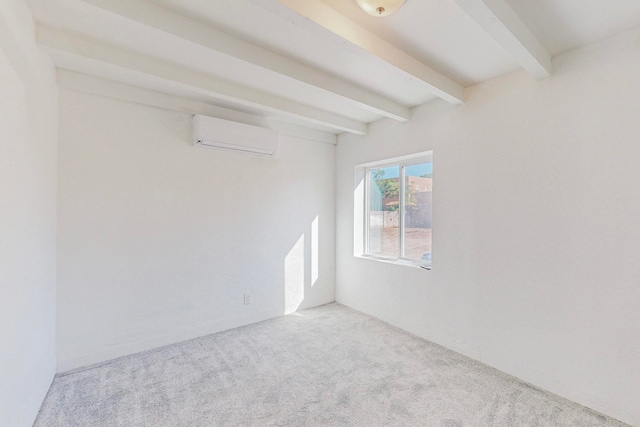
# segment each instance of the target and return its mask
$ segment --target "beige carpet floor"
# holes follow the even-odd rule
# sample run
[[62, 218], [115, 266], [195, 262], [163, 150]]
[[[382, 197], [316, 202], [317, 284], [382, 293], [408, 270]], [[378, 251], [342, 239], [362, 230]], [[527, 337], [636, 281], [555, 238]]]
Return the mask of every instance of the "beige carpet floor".
[[320, 307], [174, 345], [118, 359], [108, 363], [56, 377], [35, 424], [39, 427], [166, 426], [396, 426], [464, 427], [469, 426], [624, 426], [620, 422], [607, 418], [588, 409], [538, 389], [480, 363], [404, 332], [383, 322], [334, 303]]

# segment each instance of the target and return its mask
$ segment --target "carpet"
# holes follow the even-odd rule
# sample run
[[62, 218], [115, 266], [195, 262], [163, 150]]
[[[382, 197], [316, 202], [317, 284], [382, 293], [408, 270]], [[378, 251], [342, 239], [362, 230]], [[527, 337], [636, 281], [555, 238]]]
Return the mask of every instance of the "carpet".
[[626, 426], [574, 403], [536, 388], [487, 366], [336, 303], [327, 305], [158, 349], [121, 358], [96, 366], [56, 376], [35, 423], [35, 427], [170, 426], [401, 426], [465, 427], [472, 426]]

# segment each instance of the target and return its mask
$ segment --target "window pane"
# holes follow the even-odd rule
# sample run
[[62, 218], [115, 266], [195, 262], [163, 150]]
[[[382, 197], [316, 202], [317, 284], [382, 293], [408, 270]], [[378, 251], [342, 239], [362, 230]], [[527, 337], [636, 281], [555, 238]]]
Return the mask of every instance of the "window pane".
[[426, 265], [431, 263], [431, 233], [432, 211], [432, 163], [428, 162], [404, 167], [405, 185], [404, 241], [404, 258], [424, 261]]
[[398, 258], [399, 254], [398, 244], [399, 222], [399, 165], [369, 170], [369, 220], [368, 239], [369, 245], [367, 254], [390, 258]]

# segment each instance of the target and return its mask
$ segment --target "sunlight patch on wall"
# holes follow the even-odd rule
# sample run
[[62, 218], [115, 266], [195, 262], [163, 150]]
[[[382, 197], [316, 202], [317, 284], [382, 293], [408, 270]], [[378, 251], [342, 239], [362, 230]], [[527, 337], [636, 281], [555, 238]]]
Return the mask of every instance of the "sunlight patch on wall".
[[305, 260], [305, 240], [303, 233], [285, 258], [284, 266], [285, 280], [285, 315], [296, 311], [304, 299]]

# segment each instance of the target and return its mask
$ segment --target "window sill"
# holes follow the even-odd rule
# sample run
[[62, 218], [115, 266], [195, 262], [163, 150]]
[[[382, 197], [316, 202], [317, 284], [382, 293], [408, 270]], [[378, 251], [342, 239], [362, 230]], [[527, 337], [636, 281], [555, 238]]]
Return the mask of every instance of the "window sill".
[[420, 263], [416, 261], [405, 259], [397, 259], [385, 258], [368, 255], [353, 255], [357, 258], [370, 260], [375, 261], [402, 266], [404, 266], [430, 271], [432, 268], [430, 264], [428, 265]]

